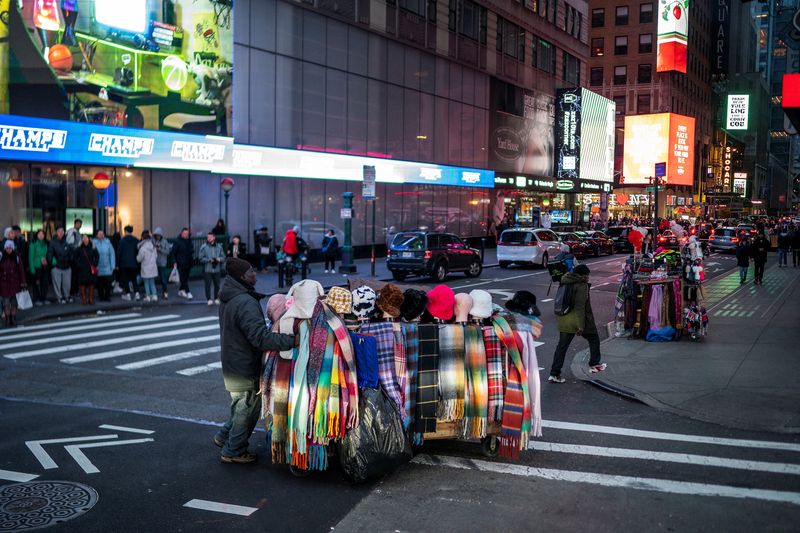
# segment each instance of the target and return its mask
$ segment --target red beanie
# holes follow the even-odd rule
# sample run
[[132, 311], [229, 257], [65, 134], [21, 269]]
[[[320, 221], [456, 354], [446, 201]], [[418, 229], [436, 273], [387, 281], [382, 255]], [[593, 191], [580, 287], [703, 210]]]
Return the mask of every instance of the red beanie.
[[427, 309], [433, 317], [442, 320], [449, 320], [454, 316], [455, 299], [455, 295], [452, 289], [445, 285], [438, 285], [431, 290], [428, 294], [428, 298]]

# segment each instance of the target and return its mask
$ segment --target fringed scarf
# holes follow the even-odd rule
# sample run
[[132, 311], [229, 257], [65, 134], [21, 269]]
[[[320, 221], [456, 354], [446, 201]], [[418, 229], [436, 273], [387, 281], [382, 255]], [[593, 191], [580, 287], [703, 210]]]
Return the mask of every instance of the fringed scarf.
[[465, 349], [465, 358], [467, 378], [467, 389], [468, 393], [465, 398], [465, 410], [464, 437], [482, 438], [486, 436], [488, 412], [488, 400], [487, 359], [481, 327], [476, 325], [468, 325], [464, 327]]
[[309, 397], [307, 379], [307, 371], [309, 356], [309, 328], [307, 320], [301, 320], [297, 329], [300, 338], [299, 346], [292, 351], [292, 372], [289, 391], [288, 418], [288, 424], [289, 434], [287, 452], [293, 466], [303, 469], [308, 469], [307, 441], [308, 421], [308, 409]]
[[344, 436], [344, 429], [346, 422], [346, 416], [342, 416], [340, 402], [341, 393], [340, 388], [342, 385], [340, 367], [341, 349], [337, 341], [333, 345], [333, 350], [331, 364], [331, 383], [330, 394], [327, 413], [327, 437], [333, 439], [338, 439]]
[[487, 362], [488, 423], [501, 421], [503, 409], [504, 383], [504, 354], [505, 350], [496, 333], [493, 326], [484, 326], [482, 330]]
[[291, 375], [292, 361], [281, 358], [278, 351], [269, 353], [262, 383], [264, 415], [270, 439], [272, 462], [276, 464], [284, 464], [286, 460], [286, 449], [288, 422], [288, 400]]
[[418, 329], [419, 347], [418, 370], [416, 405], [416, 415], [414, 429], [414, 444], [422, 444], [423, 433], [436, 432], [436, 413], [438, 402], [438, 378], [439, 361], [438, 324], [420, 324]]
[[407, 375], [406, 374], [407, 361], [405, 344], [402, 333], [401, 324], [394, 322], [392, 327], [394, 342], [395, 374], [397, 378], [397, 382], [400, 392], [403, 405], [403, 410], [405, 413], [406, 396], [405, 391]]
[[437, 414], [438, 418], [444, 421], [453, 421], [463, 419], [464, 413], [465, 374], [464, 361], [464, 327], [460, 324], [444, 324], [439, 327], [439, 387], [440, 399]]
[[408, 430], [414, 421], [416, 404], [417, 384], [417, 367], [419, 355], [419, 348], [418, 323], [404, 323], [402, 326], [402, 336], [405, 344], [406, 360], [405, 401], [406, 416], [404, 420], [404, 429]]
[[504, 399], [501, 433], [499, 440], [499, 452], [502, 457], [517, 459], [521, 449], [527, 448], [531, 426], [531, 419], [527, 375], [518, 345], [513, 332], [505, 318], [498, 316], [494, 316], [493, 323], [496, 335], [507, 349], [511, 364], [508, 365], [507, 382]]
[[326, 314], [328, 325], [335, 337], [339, 348], [338, 355], [340, 366], [340, 386], [344, 389], [341, 393], [343, 411], [342, 422], [348, 428], [356, 427], [358, 423], [358, 392], [356, 362], [353, 346], [347, 329], [343, 321], [330, 309], [326, 307]]
[[401, 391], [398, 384], [395, 370], [394, 337], [392, 323], [384, 322], [364, 324], [361, 333], [369, 334], [374, 336], [377, 342], [378, 358], [378, 368], [380, 384], [394, 404], [400, 414], [401, 418], [404, 418], [404, 404], [401, 397]]
[[[329, 410], [328, 410], [333, 382], [332, 373], [333, 375], [334, 351], [335, 337], [332, 332], [328, 332], [324, 350], [324, 355], [317, 387], [315, 409], [313, 420], [313, 431], [311, 436], [312, 440], [315, 444], [327, 444], [329, 439], [328, 434], [328, 422]], [[337, 388], [338, 386], [338, 365], [336, 370], [337, 378]], [[325, 330], [328, 331], [326, 325]]]
[[316, 409], [317, 390], [327, 343], [328, 327], [325, 313], [321, 303], [317, 301], [310, 323], [309, 358], [307, 372], [307, 378], [309, 393], [309, 416], [312, 421], [312, 427], [308, 428], [313, 435], [313, 419]]
[[508, 317], [509, 322], [518, 334], [522, 343], [522, 356], [524, 365], [527, 371], [529, 396], [529, 404], [531, 408], [531, 437], [542, 437], [541, 394], [541, 385], [538, 370], [539, 366], [535, 342], [540, 337], [543, 330], [543, 324], [539, 318], [512, 313]]

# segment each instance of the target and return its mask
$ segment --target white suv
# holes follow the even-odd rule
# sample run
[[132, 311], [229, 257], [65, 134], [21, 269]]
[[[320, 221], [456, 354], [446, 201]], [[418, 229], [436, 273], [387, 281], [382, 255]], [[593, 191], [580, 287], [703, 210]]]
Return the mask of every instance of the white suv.
[[554, 257], [560, 252], [561, 243], [558, 237], [553, 231], [546, 229], [515, 228], [503, 231], [497, 246], [497, 255], [500, 268], [507, 268], [511, 263], [524, 264], [534, 264], [546, 267], [549, 259]]

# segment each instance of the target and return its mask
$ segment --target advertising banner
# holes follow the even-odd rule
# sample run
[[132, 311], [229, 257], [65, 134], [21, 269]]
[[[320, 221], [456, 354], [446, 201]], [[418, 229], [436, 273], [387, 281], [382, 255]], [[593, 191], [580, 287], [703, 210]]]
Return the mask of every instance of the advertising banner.
[[490, 154], [490, 164], [497, 170], [546, 176], [552, 176], [554, 171], [554, 145], [555, 103], [552, 96], [531, 91], [524, 91], [522, 106], [523, 116], [496, 110], [491, 113]]
[[727, 130], [744, 130], [748, 129], [749, 95], [737, 95], [729, 94], [727, 105]]
[[649, 178], [653, 177], [655, 163], [666, 162], [667, 168], [665, 182], [672, 185], [692, 185], [694, 178], [694, 152], [695, 118], [669, 113], [660, 114], [630, 115], [625, 117], [623, 175], [620, 181], [621, 185], [645, 185], [650, 183]]
[[687, 63], [689, 7], [689, 0], [660, 0], [658, 7], [657, 42], [657, 72], [677, 71], [683, 73], [687, 72]]
[[613, 182], [615, 106], [614, 102], [584, 88], [559, 89], [556, 94], [556, 170], [558, 179], [581, 179], [608, 182]]
[[556, 144], [556, 153], [557, 179], [577, 179], [579, 175], [581, 158], [581, 124], [582, 88], [561, 89], [556, 92], [556, 126], [555, 130]]
[[733, 179], [733, 192], [743, 197], [746, 197], [747, 179], [747, 173], [741, 172], [735, 172]]

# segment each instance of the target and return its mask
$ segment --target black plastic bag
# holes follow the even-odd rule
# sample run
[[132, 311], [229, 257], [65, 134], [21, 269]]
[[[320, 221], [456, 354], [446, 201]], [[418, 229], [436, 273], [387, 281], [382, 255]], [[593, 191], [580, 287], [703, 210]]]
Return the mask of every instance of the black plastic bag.
[[390, 473], [399, 466], [411, 460], [413, 456], [410, 444], [404, 432], [401, 419], [391, 399], [380, 389], [360, 389], [359, 404], [359, 425], [348, 432], [338, 448], [338, 454], [343, 472], [352, 481], [358, 483]]

